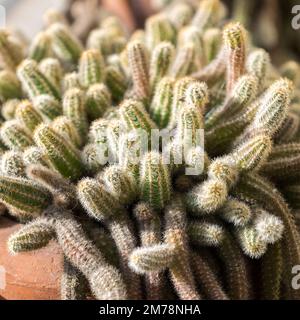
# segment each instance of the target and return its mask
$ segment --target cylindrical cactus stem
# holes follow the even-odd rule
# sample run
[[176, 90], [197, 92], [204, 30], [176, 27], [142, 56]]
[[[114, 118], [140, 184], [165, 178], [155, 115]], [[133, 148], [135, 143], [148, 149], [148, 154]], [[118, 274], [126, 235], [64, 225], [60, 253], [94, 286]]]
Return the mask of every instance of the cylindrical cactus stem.
[[174, 29], [171, 23], [167, 17], [165, 15], [161, 14], [157, 14], [150, 17], [146, 20], [145, 30], [146, 34], [146, 41], [147, 47], [151, 50], [153, 50], [156, 46], [162, 42], [167, 41], [172, 43], [175, 39], [175, 34]]
[[22, 228], [10, 236], [8, 240], [8, 249], [10, 253], [15, 254], [23, 252], [31, 251], [42, 248], [48, 245], [49, 242], [56, 237], [55, 231], [53, 227], [49, 222], [47, 218], [40, 217], [22, 227]]
[[106, 130], [107, 134], [107, 140], [110, 152], [113, 158], [114, 162], [117, 162], [119, 159], [119, 150], [120, 138], [123, 133], [122, 127], [119, 119], [112, 119], [109, 123]]
[[166, 207], [165, 212], [165, 221], [166, 225], [165, 230], [165, 242], [170, 245], [175, 247], [175, 261], [169, 270], [172, 282], [179, 297], [184, 300], [199, 300], [201, 297], [197, 291], [195, 281], [190, 263], [190, 251], [186, 231], [186, 213], [179, 195], [176, 195], [171, 204]]
[[242, 111], [245, 106], [251, 102], [255, 97], [257, 93], [258, 85], [258, 81], [256, 77], [252, 75], [244, 75], [239, 78], [235, 84], [230, 95], [226, 99], [224, 103], [218, 107], [210, 111], [206, 116], [205, 123], [205, 127], [208, 129], [212, 127], [217, 123], [224, 120], [224, 117], [229, 118]]
[[204, 54], [208, 63], [209, 63], [215, 59], [221, 47], [222, 39], [222, 34], [220, 29], [218, 28], [210, 28], [204, 31], [202, 38], [203, 38]]
[[51, 40], [49, 36], [46, 32], [39, 32], [35, 37], [32, 42], [30, 46], [28, 55], [30, 59], [32, 59], [38, 62], [42, 60], [51, 56], [52, 52], [51, 44]]
[[178, 112], [185, 106], [186, 102], [186, 91], [190, 84], [194, 82], [194, 79], [190, 77], [183, 77], [183, 78], [176, 81], [174, 86], [174, 90], [173, 99], [171, 110], [171, 118], [169, 122], [168, 127], [169, 129], [173, 129], [176, 125], [178, 117]]
[[263, 96], [252, 121], [245, 131], [234, 143], [236, 146], [236, 144], [259, 131], [267, 134], [271, 137], [275, 136], [274, 135], [281, 126], [286, 118], [293, 88], [292, 84], [289, 80], [285, 79], [279, 79], [273, 83]]
[[108, 32], [109, 31], [112, 35], [117, 36], [125, 36], [126, 34], [126, 29], [125, 29], [121, 19], [120, 18], [120, 17], [114, 15], [110, 15], [106, 17], [101, 21], [101, 28], [102, 28]]
[[39, 65], [39, 69], [45, 76], [49, 81], [57, 90], [59, 92], [61, 92], [61, 83], [63, 76], [63, 69], [61, 64], [58, 59], [52, 58], [48, 58], [42, 60]]
[[73, 266], [79, 269], [87, 279], [93, 293], [98, 300], [122, 300], [127, 298], [127, 292], [120, 272], [113, 266], [107, 263], [101, 253], [93, 243], [88, 239], [81, 226], [74, 218], [72, 214], [67, 211], [62, 212], [54, 208], [53, 212], [49, 212], [49, 217], [55, 229], [58, 241], [67, 259], [71, 262]]
[[155, 47], [153, 52], [151, 56], [150, 67], [150, 81], [152, 95], [156, 90], [156, 86], [160, 81], [161, 79], [167, 75], [174, 58], [175, 50], [174, 46], [169, 42], [162, 42]]
[[80, 271], [76, 268], [65, 258], [64, 259], [63, 264], [64, 268], [61, 280], [61, 300], [81, 300], [85, 299], [88, 292], [88, 281]]
[[148, 99], [150, 94], [149, 73], [149, 68], [148, 53], [146, 48], [143, 43], [138, 41], [134, 41], [129, 43], [127, 49], [129, 66], [131, 70], [132, 77], [133, 83], [133, 89], [138, 98], [144, 101]]
[[76, 64], [79, 59], [82, 51], [82, 46], [80, 42], [71, 32], [66, 26], [60, 23], [56, 23], [51, 25], [47, 31], [51, 39], [52, 44], [52, 48], [57, 57], [65, 62]]
[[3, 104], [1, 109], [1, 113], [2, 117], [6, 120], [10, 120], [14, 119], [15, 115], [15, 111], [17, 107], [21, 100], [17, 99], [11, 99], [9, 100], [8, 100], [4, 103]]
[[141, 198], [145, 201], [149, 203], [152, 208], [159, 210], [163, 209], [168, 202], [170, 201], [171, 197], [171, 181], [170, 172], [168, 166], [164, 162], [163, 158], [161, 154], [157, 152], [149, 152], [143, 157], [140, 169], [140, 178]]
[[88, 128], [88, 123], [86, 111], [85, 106], [85, 101], [84, 92], [79, 89], [75, 88], [67, 91], [64, 96], [63, 101], [63, 114], [69, 118], [74, 124], [80, 135], [83, 137], [87, 134]]
[[20, 80], [24, 89], [30, 98], [32, 99], [39, 95], [48, 94], [59, 100], [60, 98], [60, 94], [56, 87], [47, 79], [45, 75], [43, 75], [41, 71], [39, 71], [37, 63], [34, 61], [29, 59], [25, 59], [19, 66], [17, 72], [18, 77]]
[[228, 194], [228, 188], [226, 182], [218, 179], [210, 179], [193, 188], [187, 195], [185, 201], [187, 206], [191, 211], [195, 215], [201, 215], [214, 213], [217, 210], [224, 204], [227, 198]]
[[231, 155], [233, 161], [240, 172], [244, 172], [258, 170], [266, 161], [271, 151], [272, 146], [272, 142], [267, 134], [259, 134], [259, 133], [250, 138], [241, 145], [234, 150]]
[[103, 28], [92, 30], [89, 35], [87, 41], [87, 47], [92, 49], [96, 49], [100, 51], [102, 55], [107, 56], [111, 54], [112, 44], [112, 39], [111, 35], [108, 35], [107, 30], [101, 29]]
[[299, 77], [300, 67], [298, 62], [291, 60], [290, 60], [286, 62], [280, 67], [280, 72], [282, 76], [287, 78], [292, 81], [297, 86], [299, 83]]
[[194, 45], [195, 51], [194, 56], [191, 67], [189, 68], [189, 72], [197, 71], [198, 70], [203, 68], [203, 67], [206, 63], [206, 58], [204, 54], [204, 50], [203, 46], [202, 35], [198, 28], [194, 26], [187, 26], [179, 33], [178, 42], [177, 46], [184, 46], [185, 43], [190, 43]]
[[22, 152], [8, 151], [2, 155], [0, 165], [0, 169], [1, 173], [7, 176], [25, 177], [25, 165], [22, 156]]
[[105, 112], [111, 105], [112, 104], [111, 99], [111, 95], [107, 87], [103, 84], [95, 84], [91, 86], [90, 86], [86, 94], [86, 106], [87, 114], [89, 119], [94, 120], [100, 117], [102, 117]]
[[35, 131], [34, 138], [35, 142], [45, 155], [49, 161], [52, 167], [60, 173], [64, 177], [73, 180], [79, 179], [84, 172], [83, 162], [81, 161], [79, 152], [71, 143], [66, 140], [60, 135], [53, 130], [50, 126], [45, 124], [41, 124]]
[[134, 202], [137, 196], [138, 192], [138, 186], [134, 178], [118, 165], [112, 165], [107, 167], [103, 173], [103, 181], [109, 192], [117, 198], [119, 202], [124, 205], [128, 205]]
[[159, 273], [170, 267], [175, 263], [176, 259], [176, 255], [175, 246], [168, 244], [159, 244], [155, 245], [149, 246], [144, 246], [136, 249], [131, 253], [129, 263], [130, 268], [135, 272], [139, 274], [145, 274], [149, 276]]
[[241, 299], [243, 300], [250, 299], [250, 282], [249, 275], [247, 270], [245, 257], [243, 255], [241, 250], [237, 244], [235, 240], [229, 232], [227, 232], [223, 240], [222, 244], [219, 248], [218, 252], [225, 266], [226, 272], [226, 281], [228, 289], [228, 294], [231, 299]]
[[[291, 271], [294, 266], [300, 264], [300, 255], [299, 236], [295, 222], [289, 209], [285, 201], [275, 187], [268, 181], [257, 174], [252, 173], [241, 177], [238, 185], [234, 192], [245, 200], [256, 201], [266, 209], [279, 217], [283, 221], [285, 230], [282, 242], [283, 246], [286, 246], [290, 250], [284, 250], [284, 275], [283, 279], [287, 286], [290, 286], [292, 275]], [[299, 298], [299, 293], [295, 290], [290, 290], [289, 292], [290, 298], [295, 299]]]
[[43, 122], [43, 117], [39, 114], [30, 101], [26, 100], [23, 100], [17, 107], [15, 112], [15, 116], [19, 121], [29, 132], [33, 133], [35, 129], [39, 124]]
[[32, 100], [33, 102], [34, 107], [40, 112], [47, 121], [51, 121], [62, 114], [62, 107], [59, 101], [58, 101], [53, 97], [50, 95], [44, 94], [46, 95], [40, 95], [36, 97]]
[[215, 26], [222, 17], [222, 11], [225, 9], [222, 7], [222, 3], [218, 0], [205, 0], [200, 3], [198, 8], [192, 20], [191, 24], [199, 29], [199, 31], [203, 31], [206, 28]]
[[253, 225], [255, 230], [262, 241], [266, 242], [268, 244], [273, 244], [279, 241], [280, 241], [283, 236], [284, 232], [284, 226], [282, 220], [278, 217], [277, 216], [270, 213], [265, 210], [260, 208], [256, 208], [254, 211], [255, 217], [253, 221]]
[[157, 83], [155, 91], [154, 96], [150, 105], [149, 110], [151, 116], [159, 128], [166, 128], [170, 120], [171, 115], [171, 111], [173, 96], [174, 83], [174, 79], [170, 77], [164, 77]]
[[[138, 223], [139, 228], [139, 232], [141, 244], [144, 248], [147, 247], [155, 246], [156, 244], [160, 244], [161, 238], [161, 222], [159, 217], [157, 213], [152, 210], [150, 206], [147, 203], [141, 202], [134, 208], [134, 215]], [[165, 285], [165, 281], [164, 276], [161, 272], [151, 272], [145, 276], [146, 296], [148, 300], [157, 300], [161, 299]]]
[[204, 133], [203, 129], [204, 127], [204, 123], [202, 114], [199, 109], [192, 105], [187, 105], [180, 110], [178, 117], [177, 128], [176, 130], [175, 141], [182, 144], [185, 153], [192, 148], [200, 147], [204, 145], [201, 143]]
[[233, 187], [236, 183], [238, 180], [239, 173], [238, 169], [236, 165], [233, 161], [230, 156], [224, 156], [219, 158], [215, 158], [210, 164], [208, 168], [208, 177], [213, 180], [215, 179], [224, 181], [229, 189]]
[[200, 246], [206, 246], [215, 247], [220, 245], [221, 244], [224, 237], [224, 231], [221, 225], [216, 223], [209, 222], [203, 221], [194, 221], [188, 224], [187, 231], [190, 241], [194, 244]]
[[279, 129], [275, 135], [275, 141], [279, 144], [290, 142], [296, 140], [298, 136], [298, 132], [300, 131], [300, 119], [298, 115], [296, 113], [292, 112], [288, 112], [287, 116], [282, 125]]
[[264, 255], [262, 259], [261, 272], [261, 293], [260, 298], [264, 300], [280, 300], [281, 296], [281, 286], [283, 270], [282, 271], [283, 266], [282, 243], [278, 242], [269, 246], [267, 251], [265, 255]]
[[195, 45], [191, 42], [188, 42], [180, 48], [170, 69], [170, 70], [169, 74], [176, 79], [183, 77], [189, 74], [192, 70], [194, 59], [195, 59], [196, 49]]
[[100, 171], [103, 167], [103, 162], [98, 152], [98, 146], [94, 143], [89, 143], [91, 144], [86, 144], [82, 151], [81, 152], [81, 158], [84, 164], [87, 171], [95, 174]]
[[168, 18], [171, 22], [175, 29], [179, 31], [180, 30], [189, 23], [193, 15], [193, 9], [191, 5], [187, 3], [182, 2], [179, 2], [172, 6], [169, 11], [165, 12], [168, 16]]
[[27, 166], [33, 164], [39, 164], [44, 166], [47, 167], [48, 165], [46, 158], [42, 151], [36, 146], [32, 146], [25, 149], [24, 148], [23, 156], [23, 160], [25, 165]]
[[193, 252], [192, 254], [192, 265], [194, 272], [196, 281], [200, 284], [201, 288], [205, 294], [209, 299], [216, 300], [229, 300], [229, 298], [222, 287], [217, 277], [212, 270], [209, 265], [207, 261], [201, 255], [201, 253], [197, 253]]
[[122, 169], [127, 170], [129, 174], [133, 176], [137, 183], [139, 183], [140, 171], [140, 162], [143, 156], [147, 151], [140, 145], [144, 142], [140, 134], [136, 131], [131, 131], [120, 136], [119, 146], [118, 153], [118, 162]]
[[4, 30], [1, 30], [0, 35], [0, 51], [1, 67], [5, 69], [15, 70], [15, 69], [19, 63], [20, 63], [23, 58], [23, 51], [19, 43], [16, 43], [16, 42], [8, 32]]
[[[240, 135], [251, 122], [253, 116], [249, 114], [248, 109], [242, 115], [238, 115], [230, 119], [226, 120], [222, 123], [216, 125], [210, 130], [206, 131], [205, 138], [207, 151], [211, 154], [218, 155], [223, 152], [226, 152], [227, 148], [231, 145], [233, 140], [238, 138]], [[238, 144], [242, 141], [238, 140]]]
[[195, 81], [187, 85], [187, 87], [185, 93], [185, 100], [184, 100], [188, 106], [197, 108], [201, 114], [203, 114], [205, 110], [205, 108], [209, 100], [209, 95], [208, 86], [203, 82]]
[[283, 155], [280, 157], [276, 157], [276, 159], [271, 159], [264, 164], [261, 169], [261, 172], [265, 175], [277, 181], [281, 181], [295, 180], [296, 177], [297, 179], [299, 165], [300, 161], [300, 156], [291, 156]]
[[137, 299], [141, 298], [141, 285], [139, 276], [133, 273], [128, 267], [129, 256], [136, 246], [136, 241], [132, 231], [132, 227], [129, 220], [127, 218], [122, 212], [123, 210], [117, 198], [107, 191], [103, 185], [94, 179], [87, 178], [80, 181], [77, 188], [78, 196], [81, 203], [89, 215], [90, 215], [96, 219], [102, 221], [108, 228], [115, 242], [119, 252], [121, 265], [126, 281], [129, 297], [133, 299]]
[[258, 91], [261, 92], [265, 87], [265, 83], [267, 78], [271, 63], [270, 62], [270, 57], [268, 53], [263, 49], [256, 49], [249, 54], [246, 62], [246, 66], [247, 72], [255, 76], [258, 80]]
[[81, 89], [81, 83], [80, 85], [79, 75], [78, 73], [74, 71], [75, 72], [67, 73], [65, 74], [62, 80], [62, 87], [64, 93], [70, 89], [75, 88]]
[[227, 55], [226, 60], [227, 58], [226, 86], [227, 94], [230, 94], [236, 82], [245, 71], [246, 42], [245, 35], [245, 31], [243, 27], [240, 23], [231, 23], [226, 26], [223, 32], [223, 37], [226, 55]]
[[79, 64], [79, 76], [80, 84], [85, 88], [89, 88], [91, 85], [103, 82], [105, 79], [105, 62], [101, 52], [95, 49], [90, 49], [83, 52], [80, 59]]
[[119, 257], [117, 248], [115, 243], [108, 231], [103, 228], [99, 228], [99, 224], [91, 224], [90, 221], [88, 223], [84, 225], [84, 230], [86, 230], [87, 234], [89, 237], [100, 251], [101, 252], [108, 263], [113, 265], [114, 266], [119, 267], [120, 265]]
[[234, 198], [229, 198], [224, 205], [220, 210], [220, 217], [225, 221], [229, 223], [231, 223], [236, 227], [242, 227], [246, 225], [251, 219], [253, 215], [251, 210], [249, 206], [244, 202], [236, 199]]
[[253, 259], [259, 259], [266, 253], [267, 249], [267, 244], [259, 235], [256, 229], [252, 226], [246, 226], [241, 228], [236, 232], [238, 241], [240, 246], [244, 253], [246, 255]]
[[3, 70], [1, 71], [0, 72], [0, 99], [4, 102], [10, 99], [15, 99], [20, 98], [22, 97], [22, 93], [21, 84], [18, 79], [14, 72], [7, 70]]
[[74, 186], [68, 180], [64, 178], [58, 173], [41, 165], [29, 165], [26, 170], [27, 176], [33, 180], [39, 183], [52, 192], [54, 201], [55, 204], [61, 207], [75, 207], [77, 203], [76, 194], [76, 190]]
[[118, 102], [122, 100], [127, 89], [128, 82], [127, 78], [119, 69], [114, 66], [108, 66], [106, 70], [106, 84], [107, 86], [110, 90], [112, 97], [114, 101]]
[[72, 142], [75, 146], [79, 148], [82, 144], [82, 140], [73, 122], [68, 117], [64, 116], [59, 116], [52, 121], [51, 126], [52, 128], [66, 140]]
[[13, 150], [20, 151], [24, 150], [25, 148], [34, 144], [34, 143], [31, 137], [26, 130], [20, 123], [18, 120], [10, 120], [5, 122], [2, 126], [0, 130], [0, 135], [3, 142], [7, 147]]
[[129, 267], [129, 257], [132, 252], [135, 248], [137, 246], [135, 236], [133, 233], [133, 227], [127, 217], [122, 217], [124, 218], [114, 220], [110, 222], [107, 226], [115, 242], [120, 256], [120, 260], [121, 266], [127, 286], [128, 290], [128, 294], [131, 298], [136, 300], [141, 299], [142, 295], [141, 281], [140, 276], [131, 271]]
[[0, 201], [6, 205], [10, 209], [11, 214], [21, 219], [25, 219], [32, 218], [36, 217], [42, 214], [47, 207], [52, 204], [52, 196], [50, 192], [42, 186], [33, 181], [24, 178], [16, 177], [0, 176]]
[[128, 131], [135, 130], [143, 130], [148, 135], [148, 139], [150, 139], [151, 129], [156, 129], [157, 127], [151, 119], [149, 115], [145, 109], [142, 103], [136, 100], [128, 99], [123, 102], [120, 107], [119, 111], [121, 123], [123, 124]]

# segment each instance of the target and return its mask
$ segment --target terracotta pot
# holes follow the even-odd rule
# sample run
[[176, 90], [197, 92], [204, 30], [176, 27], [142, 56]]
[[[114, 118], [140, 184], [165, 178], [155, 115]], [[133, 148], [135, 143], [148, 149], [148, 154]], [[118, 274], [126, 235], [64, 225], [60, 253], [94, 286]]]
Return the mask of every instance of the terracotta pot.
[[[18, 230], [21, 226], [6, 218], [0, 217], [0, 299], [19, 300], [51, 300], [60, 299], [60, 280], [62, 272], [62, 254], [56, 242], [52, 242], [45, 248], [32, 252], [20, 254], [13, 256], [7, 251], [7, 239], [12, 233]], [[5, 289], [3, 285], [5, 281]]]

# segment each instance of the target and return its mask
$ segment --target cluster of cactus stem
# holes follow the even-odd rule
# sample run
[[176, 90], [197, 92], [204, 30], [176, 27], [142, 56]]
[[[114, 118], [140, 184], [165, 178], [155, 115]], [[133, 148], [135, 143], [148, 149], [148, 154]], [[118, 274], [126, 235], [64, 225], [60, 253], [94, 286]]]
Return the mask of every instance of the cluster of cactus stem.
[[[297, 63], [287, 63], [279, 69], [272, 65], [267, 52], [253, 45], [250, 35], [238, 21], [225, 22], [226, 10], [220, 0], [203, 0], [195, 7], [194, 2], [180, 1], [148, 19], [144, 28], [129, 35], [119, 20], [112, 16], [106, 16], [90, 34], [85, 45], [73, 35], [65, 22], [53, 22], [37, 35], [28, 49], [10, 32], [0, 31], [0, 97], [2, 103], [0, 137], [1, 156], [0, 169], [0, 193], [1, 211], [25, 225], [8, 239], [8, 249], [14, 254], [43, 248], [52, 240], [57, 241], [64, 255], [61, 299], [84, 299], [92, 296], [99, 299], [300, 299], [300, 292], [291, 287], [293, 266], [300, 264], [299, 210], [300, 206], [300, 84]], [[170, 161], [165, 163], [162, 141], [154, 148], [145, 150], [135, 145], [139, 130], [149, 134], [145, 144], [152, 147], [150, 135], [159, 130], [175, 131], [174, 137], [166, 147], [170, 154]], [[203, 132], [204, 146], [197, 145], [197, 132]], [[197, 174], [186, 174], [189, 167], [197, 168]], [[132, 155], [139, 155], [139, 161], [133, 162]], [[178, 162], [186, 145], [185, 156]]]

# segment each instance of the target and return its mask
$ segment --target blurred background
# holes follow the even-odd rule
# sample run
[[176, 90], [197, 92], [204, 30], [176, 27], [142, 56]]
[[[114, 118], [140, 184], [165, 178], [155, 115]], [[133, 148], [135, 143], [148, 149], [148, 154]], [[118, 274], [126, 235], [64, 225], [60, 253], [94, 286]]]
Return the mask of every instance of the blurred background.
[[[119, 16], [130, 31], [143, 26], [145, 20], [148, 16], [165, 7], [179, 0], [41, 0], [0, 0], [0, 4], [6, 8], [7, 14], [7, 26], [16, 30], [21, 30], [26, 37], [30, 38], [40, 30], [43, 26], [43, 13], [50, 8], [55, 8], [64, 12], [69, 20], [73, 25], [74, 30], [83, 40], [89, 30], [97, 25], [97, 20], [102, 13], [106, 11], [112, 12]], [[229, 9], [229, 16], [241, 21], [253, 34], [255, 43], [259, 46], [266, 48], [272, 55], [275, 61], [281, 62], [289, 58], [300, 60], [300, 30], [294, 30], [291, 25], [292, 17], [293, 19], [292, 7], [300, 2], [296, 0], [224, 0]], [[202, 0], [184, 0], [193, 3], [196, 5]]]

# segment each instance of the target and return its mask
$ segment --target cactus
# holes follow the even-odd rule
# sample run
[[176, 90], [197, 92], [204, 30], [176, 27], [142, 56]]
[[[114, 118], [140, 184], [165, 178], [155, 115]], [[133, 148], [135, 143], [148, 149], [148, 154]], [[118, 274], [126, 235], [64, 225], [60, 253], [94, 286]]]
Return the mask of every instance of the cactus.
[[64, 300], [82, 300], [87, 297], [86, 296], [89, 291], [88, 288], [88, 283], [86, 279], [80, 271], [76, 268], [65, 258], [64, 261], [64, 270], [61, 280], [61, 299]]
[[170, 120], [173, 95], [174, 79], [169, 77], [166, 77], [161, 79], [158, 83], [156, 87], [154, 96], [151, 104], [149, 108], [150, 115], [155, 122], [159, 128], [166, 128]]
[[32, 251], [47, 246], [50, 241], [56, 237], [55, 231], [54, 229], [45, 218], [41, 217], [30, 223], [26, 225], [17, 232], [11, 235], [8, 241], [8, 249], [12, 254], [16, 254], [20, 252]]
[[33, 145], [33, 141], [31, 137], [24, 127], [22, 126], [18, 120], [11, 120], [4, 123], [0, 130], [0, 135], [3, 142], [7, 147], [13, 150], [23, 150], [27, 147]]
[[29, 54], [28, 54], [30, 58], [38, 62], [50, 56], [52, 52], [51, 43], [50, 37], [45, 32], [41, 32], [35, 36], [34, 40], [33, 40], [29, 49]]
[[2, 155], [1, 162], [1, 168], [0, 166], [1, 173], [7, 176], [25, 177], [25, 167], [26, 169], [22, 156], [22, 152], [8, 151]]
[[47, 31], [51, 40], [52, 44], [52, 48], [54, 52], [62, 61], [72, 63], [77, 63], [80, 57], [82, 50], [82, 46], [79, 41], [70, 31], [66, 26], [61, 23], [53, 23]]
[[88, 88], [92, 85], [98, 83], [102, 83], [105, 78], [105, 63], [103, 58], [101, 54], [98, 50], [90, 49], [90, 50], [83, 52], [80, 59], [79, 66], [79, 79], [80, 83], [83, 87]]
[[42, 60], [39, 65], [39, 69], [45, 76], [48, 80], [57, 90], [59, 93], [61, 90], [61, 83], [63, 74], [63, 70], [61, 65], [58, 59], [51, 58], [47, 58]]
[[146, 41], [148, 48], [152, 50], [154, 48], [159, 44], [165, 41], [173, 43], [174, 39], [174, 32], [173, 27], [169, 20], [168, 21], [167, 17], [161, 14], [158, 14], [147, 19], [145, 27], [146, 37]]
[[36, 62], [30, 59], [26, 59], [18, 66], [17, 75], [29, 97], [32, 99], [37, 96], [45, 94], [48, 94], [52, 96], [57, 99], [60, 99], [60, 95], [56, 87], [54, 87], [52, 83], [38, 70], [38, 66]]
[[1, 30], [0, 35], [0, 53], [1, 67], [5, 69], [15, 70], [15, 69], [19, 63], [20, 63], [23, 58], [23, 49], [20, 45], [20, 44], [16, 42], [16, 40], [10, 33], [5, 30]]
[[138, 98], [142, 100], [146, 99], [148, 96], [150, 91], [149, 78], [149, 68], [148, 53], [143, 43], [137, 41], [133, 41], [135, 42], [129, 43], [127, 50], [128, 50], [128, 60], [132, 75], [133, 83], [133, 89]]
[[20, 101], [19, 99], [9, 99], [11, 100], [7, 100], [2, 106], [1, 113], [2, 117], [6, 120], [11, 120], [14, 118], [16, 109]]
[[61, 115], [62, 115], [62, 108], [59, 102], [50, 95], [45, 94], [37, 96], [33, 100], [33, 104], [36, 109], [47, 119], [45, 120], [50, 120], [50, 121]]
[[2, 101], [6, 101], [10, 99], [16, 99], [21, 97], [22, 95], [21, 86], [19, 81], [15, 74], [13, 72], [6, 70], [2, 70], [0, 73], [0, 98]]
[[36, 217], [40, 215], [51, 204], [52, 200], [52, 196], [50, 192], [39, 184], [35, 182], [25, 178], [4, 176], [0, 176], [0, 198], [1, 202], [5, 204], [10, 209], [11, 213], [17, 217], [23, 218]]
[[156, 86], [160, 81], [163, 77], [167, 76], [168, 72], [173, 61], [175, 48], [174, 47], [171, 42], [164, 42], [157, 44], [153, 51], [150, 63], [150, 85], [153, 93], [154, 92], [156, 91]]
[[88, 128], [88, 124], [86, 111], [85, 108], [85, 100], [84, 93], [80, 90], [76, 88], [74, 88], [67, 91], [64, 96], [63, 103], [63, 114], [69, 118], [74, 124], [80, 135], [83, 136], [87, 133]]
[[82, 175], [84, 171], [83, 163], [80, 158], [78, 150], [76, 150], [74, 146], [53, 130], [52, 128], [45, 124], [41, 124], [36, 130], [34, 134], [34, 139], [36, 143], [45, 155], [47, 159], [51, 164], [53, 168], [59, 172], [63, 176], [70, 179], [76, 179]]
[[96, 84], [91, 86], [87, 92], [86, 97], [86, 105], [87, 113], [88, 117], [92, 120], [94, 120], [102, 116], [109, 107], [110, 107], [111, 103], [111, 96], [110, 92], [107, 87], [103, 84]]
[[145, 201], [149, 203], [153, 208], [159, 210], [163, 208], [169, 201], [171, 196], [171, 185], [169, 169], [163, 162], [162, 156], [158, 153], [152, 152], [145, 155], [142, 161], [140, 171], [140, 178], [141, 198]]
[[33, 133], [35, 129], [39, 124], [43, 122], [43, 120], [42, 116], [38, 113], [30, 101], [22, 101], [17, 107], [15, 112], [15, 116], [19, 121], [29, 132]]

